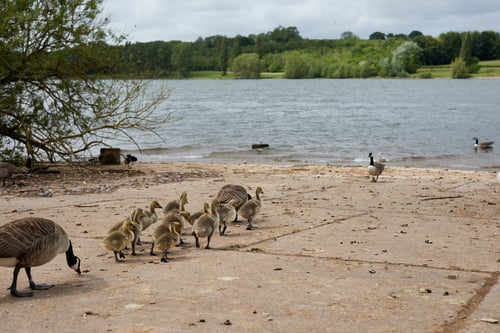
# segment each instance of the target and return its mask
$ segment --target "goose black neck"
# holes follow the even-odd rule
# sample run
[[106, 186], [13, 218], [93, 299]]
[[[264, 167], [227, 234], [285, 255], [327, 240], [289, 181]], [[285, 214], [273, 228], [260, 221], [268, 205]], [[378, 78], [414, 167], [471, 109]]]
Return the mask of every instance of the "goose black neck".
[[69, 241], [69, 246], [66, 252], [66, 258], [68, 266], [72, 267], [73, 266], [77, 264], [78, 260], [78, 258], [74, 255], [71, 241]]
[[372, 155], [368, 156], [370, 157], [370, 165], [374, 165], [373, 155], [372, 157]]

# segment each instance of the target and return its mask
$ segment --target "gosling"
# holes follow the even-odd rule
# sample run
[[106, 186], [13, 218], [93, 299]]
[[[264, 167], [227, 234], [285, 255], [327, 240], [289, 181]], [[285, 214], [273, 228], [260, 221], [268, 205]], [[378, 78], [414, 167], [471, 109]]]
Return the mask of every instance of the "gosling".
[[162, 223], [161, 225], [156, 228], [154, 235], [150, 253], [151, 255], [155, 255], [154, 250], [155, 245], [158, 250], [163, 251], [163, 254], [161, 260], [163, 262], [168, 262], [169, 260], [167, 255], [167, 251], [178, 245], [180, 241], [180, 237], [181, 225], [179, 222], [171, 222], [173, 223], [166, 224]]
[[164, 212], [165, 214], [172, 211], [183, 211], [185, 210], [185, 206], [188, 202], [187, 193], [185, 190], [184, 192], [182, 192], [180, 197], [178, 200], [174, 200], [170, 201], [165, 205]]
[[256, 188], [256, 198], [251, 199], [244, 203], [239, 209], [239, 213], [241, 217], [247, 220], [248, 224], [246, 228], [248, 230], [253, 230], [252, 222], [255, 217], [260, 213], [262, 206], [262, 201], [260, 195], [264, 193], [262, 188], [260, 186]]
[[222, 204], [221, 206], [217, 208], [217, 211], [219, 215], [220, 220], [219, 227], [219, 235], [223, 237], [227, 228], [227, 224], [231, 221], [235, 220], [237, 212], [235, 207], [239, 204], [237, 200], [232, 200], [226, 204]]
[[125, 256], [123, 250], [131, 243], [135, 253], [134, 242], [134, 224], [131, 220], [127, 219], [123, 223], [122, 227], [118, 230], [114, 231], [110, 233], [104, 238], [103, 242], [103, 246], [108, 250], [114, 252], [115, 262], [120, 262], [124, 261]]
[[176, 210], [172, 210], [164, 216], [161, 222], [161, 224], [169, 224], [174, 222], [178, 222], [180, 225], [180, 239], [179, 243], [181, 244], [185, 244], [187, 243], [182, 240], [182, 230], [184, 230], [185, 225], [188, 223], [192, 225], [191, 218], [191, 214], [187, 211], [181, 211], [177, 212]]
[[205, 249], [210, 249], [210, 241], [212, 236], [214, 232], [217, 228], [219, 223], [219, 215], [217, 211], [217, 207], [220, 207], [220, 202], [214, 198], [211, 205], [211, 209], [210, 213], [205, 213], [193, 223], [192, 230], [192, 234], [195, 238], [196, 247], [200, 249], [200, 238], [207, 237], [207, 243]]

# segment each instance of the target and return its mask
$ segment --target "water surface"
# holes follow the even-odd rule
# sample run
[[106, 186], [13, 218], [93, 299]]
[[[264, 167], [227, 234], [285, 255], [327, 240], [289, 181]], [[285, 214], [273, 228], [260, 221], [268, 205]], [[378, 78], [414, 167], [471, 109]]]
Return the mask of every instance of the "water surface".
[[[500, 124], [500, 79], [449, 80], [445, 79], [421, 80], [356, 79], [344, 80], [319, 79], [315, 80], [175, 80], [165, 82], [172, 91], [169, 98], [157, 112], [171, 112], [175, 120], [158, 129], [165, 141], [150, 134], [133, 133], [144, 152], [138, 153], [131, 142], [118, 142], [114, 145], [130, 151], [145, 161], [176, 161], [273, 163], [355, 165], [368, 163], [368, 152], [381, 153], [390, 165], [403, 166], [497, 170], [500, 166], [500, 141], [498, 128]], [[484, 140], [497, 140], [497, 147], [488, 151], [474, 151], [472, 139], [475, 135]], [[271, 149], [261, 151], [251, 150], [252, 143], [268, 143]]]

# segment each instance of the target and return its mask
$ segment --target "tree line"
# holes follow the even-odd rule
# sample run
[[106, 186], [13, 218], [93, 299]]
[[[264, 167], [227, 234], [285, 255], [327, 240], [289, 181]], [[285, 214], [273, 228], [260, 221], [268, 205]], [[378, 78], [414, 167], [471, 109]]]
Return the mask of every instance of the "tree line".
[[296, 27], [287, 27], [279, 26], [272, 31], [255, 35], [230, 37], [219, 35], [198, 39], [194, 42], [172, 41], [163, 41], [127, 43], [117, 46], [120, 56], [120, 73], [126, 75], [155, 75], [161, 77], [189, 77], [190, 73], [196, 71], [220, 71], [224, 76], [229, 71], [235, 72], [236, 77], [255, 78], [262, 72], [283, 72], [287, 78], [332, 78], [404, 76], [416, 72], [419, 66], [449, 65], [459, 57], [465, 39], [467, 39], [468, 55], [475, 62], [500, 59], [500, 33], [494, 31], [450, 32], [441, 33], [438, 37], [428, 36], [418, 31], [411, 31], [408, 35], [377, 32], [372, 33], [367, 40], [361, 39], [351, 32], [343, 32], [339, 39], [311, 39], [303, 38]]

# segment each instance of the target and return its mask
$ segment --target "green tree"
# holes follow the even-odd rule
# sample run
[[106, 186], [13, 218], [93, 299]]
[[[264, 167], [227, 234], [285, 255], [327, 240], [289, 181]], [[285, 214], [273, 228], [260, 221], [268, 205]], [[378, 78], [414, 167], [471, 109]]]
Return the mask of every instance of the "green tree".
[[233, 59], [240, 55], [242, 52], [242, 36], [240, 35], [234, 36], [232, 49], [231, 55], [232, 60]]
[[168, 89], [153, 89], [148, 81], [136, 80], [96, 80], [92, 73], [104, 73], [110, 75], [117, 70], [119, 57], [118, 48], [109, 46], [105, 43], [110, 40], [117, 44], [124, 40], [107, 29], [108, 20], [101, 17], [102, 0], [37, 0], [13, 1], [6, 0], [0, 7], [0, 106], [0, 141], [23, 146], [26, 154], [34, 159], [55, 161], [60, 159], [72, 161], [87, 153], [93, 147], [106, 144], [109, 138], [136, 142], [128, 130], [134, 129], [155, 132], [155, 125], [169, 118], [159, 119], [154, 116], [155, 107], [168, 96]]
[[219, 66], [223, 76], [226, 76], [229, 60], [229, 52], [227, 42], [227, 38], [228, 37], [224, 36], [221, 41], [220, 45], [219, 58]]
[[475, 57], [472, 56], [472, 47], [471, 34], [468, 32], [463, 34], [461, 48], [459, 54], [459, 59], [462, 59], [465, 63], [466, 68], [468, 72], [469, 73], [473, 73], [478, 71], [479, 69], [479, 59]]
[[409, 74], [416, 73], [418, 68], [419, 60], [421, 49], [418, 44], [412, 41], [406, 41], [395, 49], [393, 52], [392, 63], [393, 75], [397, 75], [397, 76]]
[[186, 42], [181, 42], [176, 44], [174, 48], [174, 53], [173, 58], [174, 66], [180, 77], [185, 78], [189, 77], [190, 70], [192, 65], [191, 50], [191, 44]]
[[293, 52], [288, 55], [286, 59], [284, 71], [284, 77], [291, 79], [298, 79], [307, 77], [308, 73], [308, 63], [304, 56], [298, 52]]
[[245, 53], [233, 59], [232, 67], [232, 71], [236, 77], [243, 79], [256, 79], [260, 78], [261, 64], [258, 54], [254, 53]]
[[462, 58], [458, 57], [451, 63], [451, 77], [455, 79], [458, 79], [465, 78], [469, 77], [469, 73], [465, 62]]
[[369, 36], [369, 40], [384, 40], [386, 39], [386, 35], [384, 33], [380, 32], [374, 32]]

